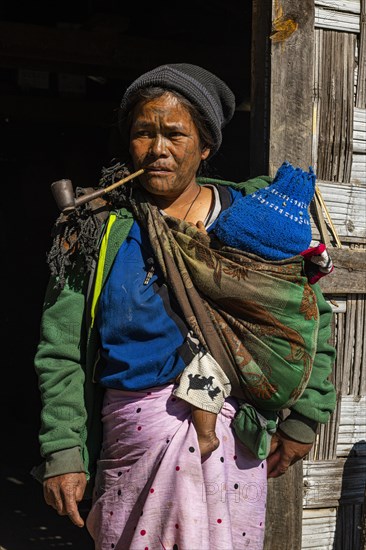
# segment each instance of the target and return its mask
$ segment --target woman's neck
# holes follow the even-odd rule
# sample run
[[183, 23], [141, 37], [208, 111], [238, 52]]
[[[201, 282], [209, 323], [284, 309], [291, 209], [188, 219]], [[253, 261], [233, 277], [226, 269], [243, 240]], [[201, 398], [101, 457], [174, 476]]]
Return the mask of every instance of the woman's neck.
[[185, 206], [189, 205], [196, 195], [200, 188], [200, 187], [195, 181], [190, 184], [184, 189], [176, 194], [166, 194], [158, 195], [148, 194], [151, 198], [151, 202], [157, 206], [161, 209], [165, 211], [170, 210], [183, 210]]
[[176, 198], [171, 198], [163, 196], [156, 196], [152, 197], [152, 202], [167, 215], [196, 224], [200, 220], [204, 220], [210, 210], [213, 198], [212, 190], [207, 187], [201, 186], [196, 183], [185, 190]]

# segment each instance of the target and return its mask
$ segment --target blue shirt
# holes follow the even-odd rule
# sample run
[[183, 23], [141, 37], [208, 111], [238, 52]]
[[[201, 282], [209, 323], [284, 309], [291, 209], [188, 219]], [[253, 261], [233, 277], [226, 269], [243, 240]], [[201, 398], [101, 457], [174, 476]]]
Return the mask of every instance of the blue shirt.
[[[96, 377], [103, 386], [111, 388], [135, 391], [172, 382], [192, 359], [197, 350], [189, 335], [189, 328], [184, 321], [178, 304], [166, 284], [158, 264], [154, 259], [153, 251], [147, 233], [141, 230], [139, 224], [135, 221], [128, 236], [119, 249], [109, 277], [101, 294], [96, 320], [101, 340], [100, 358], [96, 370]], [[231, 201], [242, 193], [230, 189]], [[208, 229], [213, 230], [215, 222]]]

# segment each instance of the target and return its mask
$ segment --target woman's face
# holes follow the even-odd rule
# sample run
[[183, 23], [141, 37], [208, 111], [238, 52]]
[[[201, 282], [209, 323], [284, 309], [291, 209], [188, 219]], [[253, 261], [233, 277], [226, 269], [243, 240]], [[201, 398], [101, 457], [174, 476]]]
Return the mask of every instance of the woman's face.
[[210, 152], [209, 148], [202, 150], [197, 129], [189, 112], [174, 95], [167, 93], [160, 97], [152, 100], [138, 102], [134, 109], [130, 135], [130, 145], [129, 149], [135, 169], [145, 168], [145, 173], [138, 178], [144, 188], [151, 194], [158, 195], [173, 199], [177, 197], [190, 185], [194, 185], [197, 171], [202, 160], [206, 159]]

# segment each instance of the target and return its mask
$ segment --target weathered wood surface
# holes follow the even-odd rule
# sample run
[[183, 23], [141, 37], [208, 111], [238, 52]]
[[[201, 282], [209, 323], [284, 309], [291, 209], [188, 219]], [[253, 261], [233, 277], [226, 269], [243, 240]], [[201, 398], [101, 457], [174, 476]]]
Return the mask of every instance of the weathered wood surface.
[[[366, 465], [366, 433], [366, 324], [365, 319], [366, 257], [361, 251], [361, 256], [350, 255], [351, 251], [336, 250], [332, 248], [330, 252], [336, 266], [335, 273], [322, 279], [320, 284], [327, 297], [341, 302], [333, 321], [333, 338], [337, 351], [337, 358], [332, 377], [338, 396], [336, 408], [328, 424], [320, 426], [314, 447], [304, 465], [304, 500], [302, 550], [359, 550], [362, 509], [362, 495], [364, 490]], [[319, 186], [341, 242], [362, 247], [366, 241], [366, 136], [365, 15], [360, 17], [361, 6], [364, 15], [365, 1], [341, 0], [315, 0], [315, 29], [314, 83], [313, 165], [320, 180]], [[313, 218], [313, 239], [320, 239], [318, 223]], [[329, 240], [335, 241], [327, 221]], [[348, 181], [357, 185], [349, 186]], [[361, 35], [357, 44], [359, 31]]]
[[332, 309], [333, 313], [345, 313], [347, 309], [347, 300], [345, 296], [330, 296], [329, 293], [326, 297], [326, 300]]
[[289, 160], [292, 164], [306, 168], [311, 164], [312, 126], [313, 67], [314, 25], [314, 4], [311, 0], [295, 3], [291, 0], [281, 2], [274, 0], [273, 31], [271, 37], [271, 70], [270, 95], [271, 99], [270, 118], [269, 173], [273, 176], [284, 160]]
[[[356, 153], [366, 154], [366, 109], [356, 108], [354, 110], [354, 120], [353, 143], [353, 152]], [[366, 179], [364, 183], [366, 186]]]
[[315, 6], [318, 7], [328, 8], [334, 11], [341, 11], [351, 13], [360, 14], [360, 0], [315, 0]]
[[359, 457], [340, 458], [333, 460], [318, 461], [312, 462], [308, 461], [304, 461], [303, 466], [303, 477], [304, 493], [303, 504], [305, 508], [329, 508], [334, 506], [338, 506], [340, 501], [345, 504], [362, 504], [363, 501], [366, 479], [365, 473], [366, 469], [366, 456], [357, 456]]
[[[253, 7], [252, 93], [251, 139], [253, 146], [251, 156], [251, 173], [268, 173], [273, 176], [284, 160], [307, 169], [311, 162], [312, 126], [312, 74], [314, 19], [314, 3], [310, 0], [301, 2], [273, 0], [273, 4], [266, 1], [253, 0]], [[266, 541], [265, 546], [266, 550], [299, 550], [301, 546], [301, 462], [293, 466], [283, 478], [270, 483], [267, 510]], [[272, 33], [263, 37], [270, 20], [272, 24]], [[259, 90], [264, 96], [264, 101], [255, 97]]]
[[[318, 28], [330, 29], [344, 32], [355, 33], [360, 32], [360, 19], [359, 12], [360, 10], [358, 2], [358, 11], [348, 12], [338, 8], [338, 2], [334, 2], [334, 8], [320, 6], [318, 1], [315, 10], [315, 27]], [[355, 3], [350, 3], [349, 8], [353, 9]]]
[[350, 182], [352, 158], [354, 91], [354, 77], [355, 35], [347, 33], [324, 30], [316, 30], [315, 37], [317, 42], [316, 49], [321, 56], [317, 62], [317, 69], [314, 73], [314, 96], [316, 119], [314, 126], [317, 136], [316, 169], [319, 180], [333, 182]]
[[337, 393], [342, 396], [351, 395], [357, 400], [358, 396], [364, 396], [366, 392], [366, 334], [365, 311], [365, 294], [348, 294], [346, 312], [335, 315], [333, 319], [334, 341], [337, 354], [332, 376], [332, 382], [334, 383]]
[[357, 83], [356, 98], [356, 107], [363, 109], [366, 109], [366, 0], [361, 0], [360, 32], [359, 46], [358, 51], [358, 61]]
[[339, 294], [343, 294], [366, 293], [366, 249], [358, 249], [354, 250], [347, 248], [337, 249], [339, 248], [331, 248], [330, 253], [335, 267], [332, 273], [320, 279], [319, 283], [321, 288], [324, 293]]
[[302, 502], [302, 460], [295, 464], [280, 478], [269, 480], [268, 489], [266, 527], [264, 550], [300, 550], [301, 546]]
[[334, 506], [333, 508], [309, 509], [303, 509], [303, 523], [302, 546], [302, 550], [333, 550], [333, 543], [336, 525], [337, 515], [337, 510]]
[[[337, 318], [338, 337], [336, 343], [337, 352], [339, 351], [342, 362], [337, 359], [335, 367], [337, 372], [337, 388], [340, 392], [343, 398], [344, 395], [360, 395], [360, 364], [355, 365], [355, 348], [359, 349], [360, 353], [364, 358], [363, 328], [365, 321], [362, 314], [364, 306], [365, 294], [348, 294], [347, 299], [347, 310], [345, 315]], [[360, 330], [362, 334], [358, 334]]]
[[353, 153], [351, 175], [351, 181], [359, 185], [366, 186], [366, 109], [355, 108], [354, 117], [353, 147]]
[[[366, 108], [354, 108], [353, 151], [351, 174], [351, 182], [360, 185], [366, 186]], [[357, 97], [361, 97], [358, 93], [359, 88], [362, 87], [361, 79], [357, 78]], [[366, 57], [365, 55], [361, 66], [366, 65]], [[366, 71], [363, 71], [364, 78], [366, 79]], [[364, 49], [366, 48], [366, 42], [365, 40]], [[365, 16], [364, 15], [366, 21], [366, 14]], [[364, 213], [364, 218], [366, 217]]]
[[366, 456], [366, 396], [361, 397], [350, 395], [346, 395], [341, 397], [341, 412], [339, 424], [337, 447], [337, 456], [342, 457], [347, 457], [354, 448], [358, 456]]
[[359, 503], [355, 505], [342, 505], [336, 508], [304, 509], [303, 514], [303, 527], [302, 550], [362, 550], [360, 538], [360, 528], [362, 521], [362, 507]]
[[359, 185], [365, 185], [366, 177], [366, 155], [360, 154], [356, 155], [353, 155], [353, 158], [350, 181]]
[[319, 427], [314, 446], [309, 455], [309, 461], [334, 460], [339, 456], [344, 457], [348, 456], [351, 450], [358, 455], [365, 455], [366, 446], [361, 442], [366, 441], [366, 336], [365, 309], [365, 294], [355, 295], [348, 294], [347, 297], [326, 296], [336, 304], [340, 302], [340, 312], [333, 316], [332, 336], [331, 340], [336, 349], [337, 354], [335, 364], [330, 378], [335, 387], [338, 397], [336, 407], [328, 423]]
[[[347, 328], [349, 335], [349, 340], [353, 342], [353, 347], [350, 351], [352, 358], [352, 365], [349, 386], [349, 394], [356, 396], [362, 396], [366, 395], [366, 322], [365, 318], [366, 302], [366, 298], [365, 294], [354, 294], [348, 296], [349, 305], [346, 317]], [[360, 419], [365, 417], [361, 414]]]
[[331, 460], [336, 459], [337, 455], [338, 427], [339, 429], [340, 415], [341, 409], [338, 400], [335, 408], [328, 423], [324, 424], [320, 424], [318, 430], [313, 448], [309, 454], [308, 459], [312, 461]]
[[[325, 201], [337, 228], [342, 235], [342, 242], [363, 244], [366, 236], [364, 217], [360, 226], [363, 192], [359, 193], [347, 184], [351, 176], [353, 141], [357, 147], [362, 135], [353, 131], [354, 103], [354, 58], [356, 50], [356, 36], [350, 32], [348, 16], [359, 25], [359, 16], [355, 2], [351, 8], [346, 0], [340, 7], [344, 14], [338, 19], [348, 22], [344, 32], [318, 29], [314, 62], [306, 63], [295, 47], [301, 43], [299, 35], [298, 3], [288, 2], [281, 4], [274, 2], [274, 19], [283, 23], [282, 27], [273, 28], [271, 45], [257, 34], [268, 23], [265, 18], [257, 25], [255, 38], [258, 51], [253, 60], [252, 88], [265, 94], [268, 102], [252, 97], [252, 124], [256, 137], [252, 143], [255, 148], [255, 160], [251, 173], [274, 173], [285, 159], [305, 169], [311, 164], [315, 166], [320, 188], [325, 187], [330, 196]], [[327, 297], [347, 296], [345, 307], [335, 316], [338, 320], [334, 327], [338, 354], [338, 369], [333, 375], [339, 395], [344, 384], [343, 375], [349, 378], [347, 392], [356, 387], [361, 388], [363, 354], [353, 349], [355, 335], [350, 343], [345, 342], [351, 329], [360, 341], [360, 323], [363, 313], [358, 303], [354, 303], [349, 296], [359, 297], [366, 292], [366, 268], [364, 251], [360, 256], [349, 255], [355, 250], [332, 249], [331, 254], [337, 269], [333, 274], [320, 280]], [[338, 506], [341, 493], [352, 503], [352, 509], [360, 504], [360, 479], [365, 457], [355, 457], [345, 465], [346, 457], [337, 459], [339, 429], [347, 431], [354, 429], [341, 422], [341, 408], [339, 403], [330, 423], [321, 427], [311, 459], [317, 461], [307, 463], [324, 465], [320, 475], [308, 467], [311, 486], [307, 488], [304, 514], [308, 507], [325, 506]], [[266, 536], [266, 550], [274, 550], [273, 541], [280, 541], [278, 548], [297, 549], [292, 540], [296, 518], [290, 514], [290, 522], [283, 516], [288, 514], [288, 502], [299, 492], [294, 482], [281, 491], [278, 485], [283, 479], [269, 484]], [[308, 531], [308, 549], [333, 548], [334, 531], [330, 525], [327, 537], [315, 536], [311, 526]], [[314, 85], [314, 104], [306, 102], [308, 90], [298, 90], [299, 85], [307, 87], [309, 82]], [[265, 15], [268, 3], [254, 0], [255, 13]], [[297, 140], [294, 132], [308, 130], [313, 120], [310, 139]], [[350, 372], [355, 358], [359, 368], [359, 374]], [[269, 148], [269, 170], [265, 169], [267, 144]], [[319, 505], [319, 496], [326, 497], [331, 486], [328, 499]], [[324, 4], [316, 9], [333, 8]], [[254, 102], [261, 107], [253, 112]], [[311, 158], [311, 149], [316, 147], [315, 155]], [[311, 6], [304, 4], [301, 8], [310, 10]], [[354, 440], [358, 435], [356, 427], [353, 432]], [[255, 67], [258, 59], [262, 65]], [[322, 163], [322, 175], [318, 167]], [[339, 186], [346, 187], [340, 193]], [[354, 504], [355, 494], [359, 501]], [[311, 485], [316, 482], [317, 490]], [[358, 175], [357, 163], [354, 168]], [[257, 74], [259, 81], [254, 83]], [[336, 521], [333, 513], [333, 526]], [[259, 131], [255, 125], [259, 122]], [[257, 138], [261, 134], [265, 139]]]
[[[324, 182], [319, 181], [318, 185], [327, 209], [341, 242], [366, 242], [366, 186], [360, 186], [351, 184]], [[310, 210], [312, 217], [312, 232], [314, 240], [322, 240], [320, 236], [320, 228], [314, 206], [312, 204]], [[329, 239], [335, 245], [335, 240], [330, 228], [330, 225], [323, 209], [323, 218], [328, 228]]]

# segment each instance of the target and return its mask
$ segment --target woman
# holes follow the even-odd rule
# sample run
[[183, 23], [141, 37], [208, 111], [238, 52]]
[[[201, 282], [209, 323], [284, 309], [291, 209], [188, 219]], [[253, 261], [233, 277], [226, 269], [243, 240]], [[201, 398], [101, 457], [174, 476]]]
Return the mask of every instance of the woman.
[[[175, 240], [182, 235], [190, 239], [190, 231], [205, 227], [208, 232], [222, 211], [238, 197], [268, 185], [269, 178], [257, 178], [242, 185], [196, 177], [201, 165], [220, 148], [223, 127], [231, 119], [235, 106], [233, 94], [221, 80], [207, 71], [194, 65], [178, 64], [161, 66], [139, 77], [126, 91], [120, 108], [120, 128], [128, 135], [131, 169], [145, 169], [138, 181], [110, 197], [104, 207], [59, 220], [55, 242], [50, 257], [52, 275], [45, 302], [41, 339], [35, 359], [43, 401], [40, 443], [45, 462], [36, 474], [44, 481], [45, 501], [80, 527], [84, 525], [77, 508], [87, 486], [93, 487], [96, 458], [98, 462], [92, 508], [86, 523], [98, 549], [116, 548], [221, 549], [248, 547], [255, 550], [263, 547], [266, 488], [266, 476], [277, 477], [310, 451], [318, 421], [326, 422], [335, 405], [334, 388], [327, 380], [334, 358], [334, 350], [329, 344], [331, 311], [315, 284], [320, 320], [317, 351], [308, 385], [273, 438], [271, 452], [267, 462], [256, 459], [234, 435], [230, 426], [238, 404], [234, 398], [227, 399], [216, 424], [220, 447], [201, 461], [195, 429], [191, 423], [190, 405], [172, 395], [178, 377], [204, 342], [220, 364], [232, 368], [212, 322], [178, 255]], [[106, 214], [100, 231], [100, 210]], [[100, 419], [104, 427], [101, 444]], [[97, 251], [97, 266], [92, 262]]]

